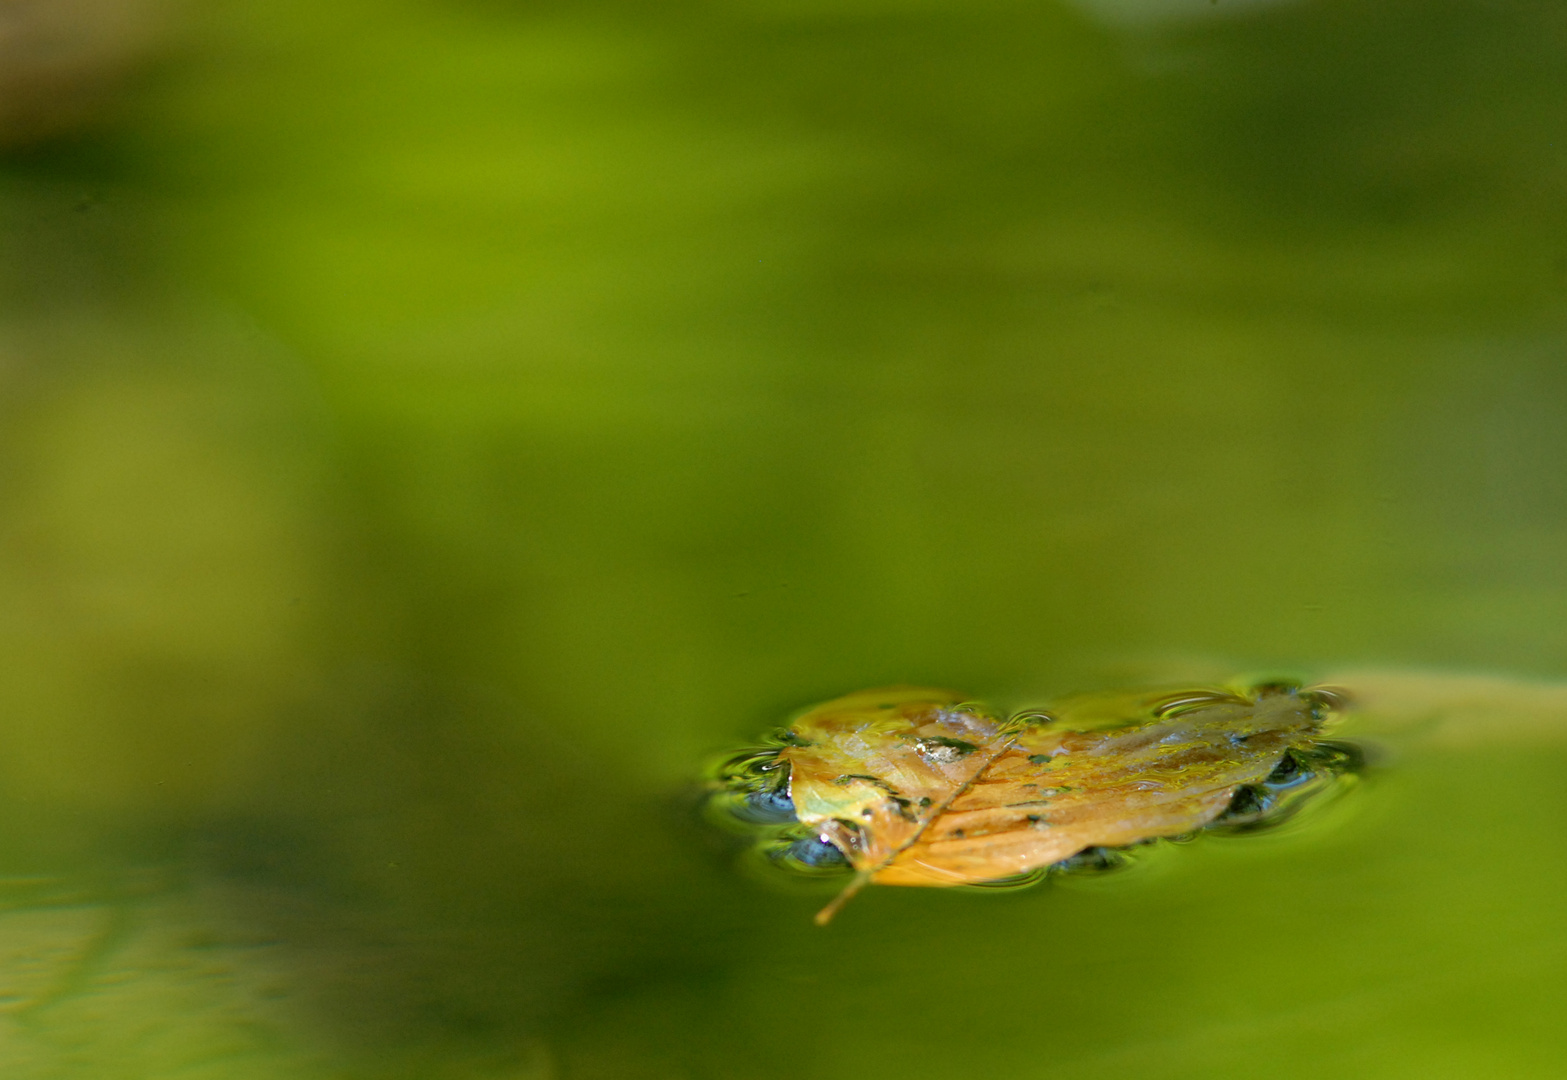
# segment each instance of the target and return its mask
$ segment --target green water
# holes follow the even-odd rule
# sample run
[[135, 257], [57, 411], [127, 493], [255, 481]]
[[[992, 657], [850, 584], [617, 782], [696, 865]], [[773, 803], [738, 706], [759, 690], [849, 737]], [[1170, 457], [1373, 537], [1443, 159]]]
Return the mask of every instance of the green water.
[[[1567, 16], [1550, 3], [1412, 0], [1188, 3], [880, 0], [548, 4], [497, 0], [256, 0], [170, 8], [88, 118], [9, 143], [0, 166], [0, 1072], [9, 1080], [646, 1080], [1009, 1077], [1543, 1077], [1567, 1073], [1565, 707], [1540, 718], [1529, 682], [1567, 674]], [[1499, 674], [1486, 699], [1447, 710], [1443, 739], [1364, 721], [1378, 764], [1361, 787], [1292, 830], [1157, 849], [1129, 873], [1000, 895], [871, 888], [824, 931], [810, 925], [822, 893], [779, 891], [742, 873], [693, 805], [704, 765], [813, 701], [893, 681], [953, 686], [1010, 707], [1071, 691], [1269, 670], [1331, 674], [1345, 668]]]

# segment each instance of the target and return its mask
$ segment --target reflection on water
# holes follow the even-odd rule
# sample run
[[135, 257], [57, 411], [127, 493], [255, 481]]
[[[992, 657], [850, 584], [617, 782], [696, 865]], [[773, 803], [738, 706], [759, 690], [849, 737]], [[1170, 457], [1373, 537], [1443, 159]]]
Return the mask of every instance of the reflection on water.
[[[1548, 6], [1299, 0], [1135, 27], [1059, 4], [750, 0], [728, 6], [267, 0], [176, 8], [94, 0], [121, 38], [58, 38], [59, 111], [10, 66], [0, 79], [0, 1069], [9, 1079], [1024, 1076], [1370, 1075], [1535, 1077], [1564, 1071], [1561, 806], [1567, 483], [1562, 18]], [[963, 685], [1001, 702], [1283, 668], [1351, 687], [1364, 703], [1345, 734], [1376, 751], [1363, 789], [1276, 833], [1149, 848], [1132, 871], [997, 895], [881, 889], [822, 931], [808, 923], [818, 901], [734, 871], [725, 840], [694, 811], [701, 763], [799, 707], [857, 685]], [[6, 29], [0, 57], [46, 55]]]

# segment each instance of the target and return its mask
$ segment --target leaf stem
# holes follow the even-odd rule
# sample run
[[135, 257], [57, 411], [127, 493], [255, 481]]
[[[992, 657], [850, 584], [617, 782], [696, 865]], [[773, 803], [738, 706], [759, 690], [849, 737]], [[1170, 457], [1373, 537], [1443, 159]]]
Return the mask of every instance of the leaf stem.
[[815, 925], [822, 926], [828, 924], [841, 908], [861, 890], [870, 880], [871, 872], [862, 870], [855, 875], [854, 879], [814, 916]]

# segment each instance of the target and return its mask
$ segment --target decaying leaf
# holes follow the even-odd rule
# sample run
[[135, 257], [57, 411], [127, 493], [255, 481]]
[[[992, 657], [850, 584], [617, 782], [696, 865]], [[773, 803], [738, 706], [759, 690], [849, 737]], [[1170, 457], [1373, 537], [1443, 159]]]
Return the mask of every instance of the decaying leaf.
[[741, 796], [740, 815], [759, 822], [799, 822], [810, 834], [792, 848], [806, 864], [843, 859], [857, 872], [851, 884], [817, 918], [823, 923], [865, 883], [930, 886], [992, 883], [1064, 863], [1080, 853], [1188, 833], [1226, 816], [1255, 819], [1273, 807], [1288, 790], [1305, 788], [1316, 774], [1343, 768], [1347, 752], [1318, 741], [1325, 718], [1341, 701], [1330, 691], [1268, 685], [1245, 690], [1215, 688], [1083, 696], [1004, 719], [945, 690], [900, 687], [858, 692], [808, 710], [782, 735], [779, 747], [736, 759], [724, 776], [725, 791]]

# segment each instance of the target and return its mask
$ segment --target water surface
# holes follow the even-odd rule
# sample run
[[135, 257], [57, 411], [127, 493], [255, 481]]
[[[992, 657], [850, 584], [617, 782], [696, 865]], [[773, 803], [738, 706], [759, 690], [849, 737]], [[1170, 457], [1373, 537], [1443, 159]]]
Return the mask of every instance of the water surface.
[[[1563, 17], [1543, 4], [1405, 1], [1182, 5], [1180, 19], [1146, 20], [1146, 5], [774, 0], [660, 5], [262, 0], [152, 14], [89, 110], [5, 130], [0, 212], [0, 1067], [21, 1080], [163, 1078], [1078, 1076], [1523, 1076], [1563, 1070], [1562, 731], [1547, 689], [1567, 662], [1567, 408]], [[1076, 691], [1276, 670], [1330, 676], [1343, 669], [1416, 671], [1399, 701], [1470, 671], [1503, 680], [1437, 709], [1451, 738], [1386, 721], [1380, 763], [1359, 791], [1297, 831], [1159, 849], [1132, 873], [1008, 895], [874, 889], [824, 932], [809, 923], [821, 895], [773, 890], [740, 872], [692, 805], [705, 762], [813, 702], [875, 684], [955, 685], [1009, 708]]]

